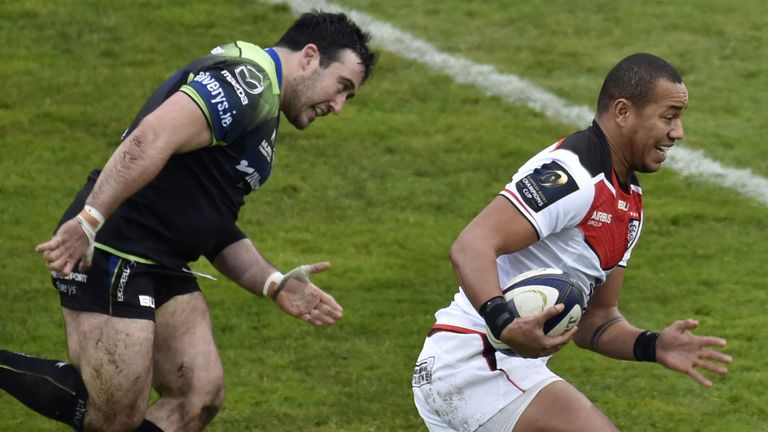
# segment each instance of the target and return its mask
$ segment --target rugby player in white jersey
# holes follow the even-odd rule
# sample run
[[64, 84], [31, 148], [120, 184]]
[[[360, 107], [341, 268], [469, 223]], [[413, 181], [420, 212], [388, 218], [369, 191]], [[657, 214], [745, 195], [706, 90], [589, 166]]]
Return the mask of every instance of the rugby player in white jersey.
[[[692, 335], [698, 323], [691, 319], [676, 321], [658, 333], [637, 328], [624, 319], [618, 307], [626, 267], [643, 225], [642, 192], [635, 174], [659, 171], [670, 147], [683, 138], [682, 114], [688, 105], [688, 91], [677, 71], [663, 59], [642, 52], [621, 60], [607, 75], [599, 95], [596, 116], [590, 126], [547, 147], [524, 164], [494, 200], [469, 223], [452, 246], [450, 257], [461, 288], [450, 305], [436, 312], [436, 323], [428, 334], [414, 370], [412, 384], [416, 407], [430, 431], [527, 432], [540, 431], [597, 432], [617, 430], [610, 420], [578, 390], [548, 369], [547, 360], [572, 339], [581, 347], [621, 360], [654, 361], [669, 369], [686, 373], [704, 387], [712, 384], [700, 370], [723, 374], [732, 358], [708, 347], [724, 347], [725, 339]], [[560, 268], [574, 276], [589, 299], [586, 313], [577, 327], [556, 338], [543, 335], [543, 323], [562, 309], [560, 304], [532, 316], [513, 318], [500, 291], [505, 282], [524, 272], [544, 267]], [[508, 356], [495, 351], [486, 338], [486, 328], [521, 356]]]

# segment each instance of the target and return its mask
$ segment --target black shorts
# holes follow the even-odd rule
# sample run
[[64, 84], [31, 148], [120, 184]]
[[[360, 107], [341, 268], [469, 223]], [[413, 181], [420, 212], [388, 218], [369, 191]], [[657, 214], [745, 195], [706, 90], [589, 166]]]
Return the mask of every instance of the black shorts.
[[53, 285], [59, 291], [61, 306], [71, 309], [99, 313], [117, 317], [144, 319], [154, 321], [156, 308], [159, 308], [173, 297], [201, 290], [195, 278], [192, 274], [155, 265], [138, 262], [96, 248], [91, 267], [84, 272], [73, 272], [66, 276], [61, 276], [55, 272], [51, 273]]

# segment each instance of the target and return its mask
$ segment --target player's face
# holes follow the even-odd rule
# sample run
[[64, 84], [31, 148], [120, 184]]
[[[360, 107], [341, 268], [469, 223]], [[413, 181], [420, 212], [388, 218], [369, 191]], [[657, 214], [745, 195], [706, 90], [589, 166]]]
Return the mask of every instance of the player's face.
[[668, 150], [678, 141], [682, 139], [684, 135], [681, 117], [688, 104], [688, 93], [684, 84], [661, 80], [656, 83], [653, 101], [641, 109], [631, 111], [628, 125], [627, 136], [630, 143], [629, 148], [629, 162], [633, 171], [642, 172], [654, 172], [659, 170], [666, 159]]
[[333, 113], [340, 113], [348, 99], [352, 98], [362, 83], [365, 71], [359, 58], [352, 50], [343, 50], [338, 61], [331, 64], [325, 69], [320, 66], [318, 61], [303, 74], [298, 76], [291, 87], [285, 89], [286, 93], [282, 102], [282, 109], [289, 122], [299, 129], [304, 129], [317, 118]]

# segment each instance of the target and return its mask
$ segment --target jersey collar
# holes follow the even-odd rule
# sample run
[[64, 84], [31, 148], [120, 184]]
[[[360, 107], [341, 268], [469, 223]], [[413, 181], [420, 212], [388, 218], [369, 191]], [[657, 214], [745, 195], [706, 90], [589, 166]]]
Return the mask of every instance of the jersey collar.
[[276, 70], [278, 81], [278, 86], [282, 89], [282, 65], [279, 56], [273, 48], [266, 48], [265, 51], [267, 52], [274, 62]]

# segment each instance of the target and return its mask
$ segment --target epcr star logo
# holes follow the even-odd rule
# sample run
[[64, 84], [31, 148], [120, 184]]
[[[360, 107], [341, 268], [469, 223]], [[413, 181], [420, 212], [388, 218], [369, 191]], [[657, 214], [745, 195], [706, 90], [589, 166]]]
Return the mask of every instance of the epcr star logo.
[[545, 172], [541, 174], [538, 180], [541, 185], [546, 187], [561, 186], [567, 183], [569, 179], [568, 175], [564, 171], [558, 170], [551, 170]]
[[235, 69], [235, 73], [238, 80], [242, 87], [249, 93], [254, 94], [258, 94], [262, 92], [264, 88], [263, 83], [263, 77], [256, 69], [249, 65], [241, 65]]

